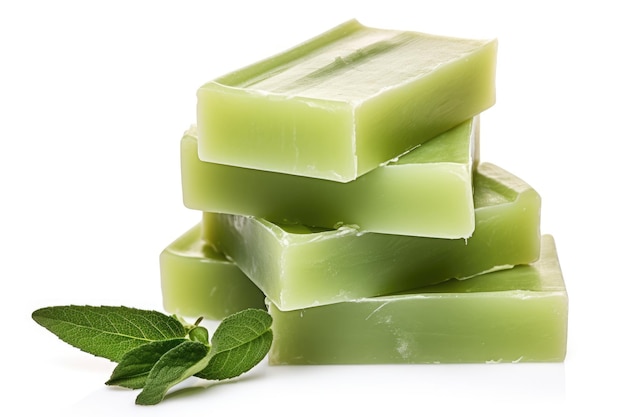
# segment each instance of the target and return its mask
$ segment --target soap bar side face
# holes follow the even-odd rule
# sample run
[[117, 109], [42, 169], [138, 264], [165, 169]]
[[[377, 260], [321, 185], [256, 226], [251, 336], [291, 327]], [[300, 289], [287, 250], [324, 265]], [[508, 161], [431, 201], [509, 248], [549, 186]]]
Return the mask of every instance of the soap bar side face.
[[[263, 219], [247, 216], [205, 213], [213, 222], [208, 239], [229, 256], [281, 310], [289, 310], [396, 292], [432, 284], [452, 278], [467, 278], [488, 271], [506, 268], [536, 260], [539, 255], [540, 200], [536, 192], [527, 184], [522, 186], [517, 178], [494, 166], [482, 164], [475, 175], [499, 176], [498, 187], [477, 193], [490, 195], [475, 212], [478, 226], [470, 239], [439, 239], [364, 232], [349, 226], [323, 231], [290, 233], [287, 229]], [[489, 181], [483, 181], [481, 187], [486, 187]]]
[[265, 308], [265, 296], [238, 267], [214, 250], [202, 239], [201, 224], [197, 224], [171, 243], [161, 252], [159, 259], [162, 298], [164, 309], [169, 313], [194, 318], [201, 317], [211, 320], [221, 320], [229, 315], [247, 308]]
[[[261, 170], [281, 172], [308, 177], [316, 177], [323, 173], [323, 178], [342, 182], [356, 177], [356, 168], [346, 164], [346, 160], [352, 160], [355, 152], [351, 138], [353, 134], [352, 109], [344, 103], [294, 98], [276, 98], [225, 87], [221, 88], [218, 94], [213, 94], [213, 89], [205, 88], [198, 90], [198, 107], [197, 114], [199, 143], [198, 154], [200, 160]], [[336, 140], [343, 137], [350, 140]]]
[[[547, 235], [543, 241], [542, 258], [532, 265], [518, 266], [510, 270], [495, 272], [502, 283], [487, 274], [467, 280], [477, 283], [471, 288], [456, 288], [446, 283], [433, 286], [426, 291], [417, 290], [404, 294], [370, 298], [292, 311], [282, 311], [271, 304], [269, 311], [273, 318], [274, 341], [269, 356], [271, 365], [293, 364], [435, 363], [512, 362], [559, 362], [565, 359], [567, 339], [568, 298], [560, 269], [553, 240]], [[525, 282], [535, 281], [531, 288], [516, 285], [520, 274]]]
[[[485, 263], [498, 263], [498, 260], [521, 258], [527, 259], [524, 263], [529, 263], [539, 258], [541, 247], [541, 234], [540, 230], [541, 216], [541, 198], [538, 192], [521, 179], [497, 166], [490, 163], [481, 163], [474, 178], [475, 188], [474, 198], [476, 210], [476, 232], [467, 242], [469, 247], [475, 246], [476, 253], [479, 253]], [[515, 240], [515, 245], [505, 242]]]
[[490, 107], [495, 101], [495, 70], [496, 40], [480, 41], [442, 37], [417, 33], [369, 28], [352, 21], [298, 47], [205, 84], [197, 91], [198, 156], [205, 161], [342, 182], [349, 182]]
[[[253, 222], [249, 216], [229, 216], [216, 213], [204, 212], [202, 216], [202, 238], [214, 245], [221, 252], [226, 254], [232, 260], [232, 254], [236, 253], [241, 262], [233, 262], [267, 297], [269, 294], [281, 304], [281, 291], [287, 284], [284, 272], [284, 255], [283, 246], [288, 238], [288, 234], [278, 226], [268, 222]], [[245, 245], [251, 252], [240, 251]], [[227, 218], [229, 220], [228, 225], [223, 221]], [[228, 247], [228, 252], [223, 251]]]
[[[396, 91], [387, 91], [365, 102], [355, 109], [356, 135], [364, 146], [357, 145], [357, 156], [360, 165], [367, 166], [375, 164], [382, 154], [385, 160], [393, 159], [396, 150], [389, 146], [390, 142], [396, 141], [402, 149], [411, 149], [416, 143], [423, 143], [458, 124], [460, 120], [465, 120], [492, 106], [495, 102], [495, 90], [493, 83], [495, 76], [495, 58], [497, 50], [497, 43], [488, 43], [475, 53], [467, 56], [466, 60], [449, 63]], [[467, 71], [467, 66], [471, 67], [473, 71]]]
[[197, 155], [196, 133], [191, 129], [181, 138], [181, 171], [184, 203], [186, 207], [204, 211], [256, 216], [280, 223], [300, 223], [319, 227], [334, 228], [341, 224], [357, 225], [361, 230], [383, 233], [446, 238], [467, 238], [474, 232], [473, 175], [473, 156], [477, 151], [477, 136], [478, 116], [458, 125], [399, 158], [364, 175], [349, 183], [344, 183], [230, 166], [199, 161]]

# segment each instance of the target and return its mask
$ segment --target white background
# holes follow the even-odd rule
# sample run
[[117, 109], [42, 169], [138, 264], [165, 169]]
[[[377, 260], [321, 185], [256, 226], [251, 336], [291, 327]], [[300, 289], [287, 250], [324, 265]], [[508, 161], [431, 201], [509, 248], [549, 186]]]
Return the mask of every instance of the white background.
[[[269, 415], [320, 414], [324, 413], [448, 415], [453, 411], [479, 411], [485, 415], [568, 415], [577, 410], [624, 416], [624, 363], [625, 276], [624, 167], [625, 32], [618, 1], [427, 1], [258, 1], [254, 2], [24, 1], [0, 1], [0, 240], [1, 324], [0, 411], [2, 415], [212, 415], [219, 413]], [[305, 40], [353, 17], [367, 25], [468, 37], [498, 37], [497, 105], [482, 115], [482, 159], [500, 165], [533, 185], [543, 197], [542, 230], [555, 236], [570, 298], [569, 349], [565, 364], [290, 367], [269, 367], [264, 363], [235, 382], [215, 384], [191, 380], [156, 407], [134, 406], [135, 392], [103, 386], [114, 365], [69, 347], [32, 321], [29, 314], [38, 307], [66, 304], [122, 305], [161, 310], [158, 255], [164, 247], [199, 220], [199, 214], [182, 207], [178, 147], [181, 134], [195, 119], [195, 90], [206, 81]]]

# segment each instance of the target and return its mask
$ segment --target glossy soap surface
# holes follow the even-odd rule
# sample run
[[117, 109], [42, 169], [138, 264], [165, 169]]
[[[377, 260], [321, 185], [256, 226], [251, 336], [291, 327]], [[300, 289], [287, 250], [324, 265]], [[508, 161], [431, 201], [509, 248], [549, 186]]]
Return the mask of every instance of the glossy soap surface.
[[251, 216], [205, 213], [203, 219], [205, 238], [236, 263], [279, 309], [290, 310], [391, 293], [436, 283], [452, 278], [465, 278], [487, 271], [535, 261], [539, 257], [540, 237], [540, 197], [534, 189], [515, 176], [494, 165], [484, 163], [478, 166], [474, 179], [476, 228], [470, 239], [440, 239], [364, 232], [349, 226], [329, 230], [296, 225], [281, 225]]
[[354, 21], [349, 21], [289, 50], [204, 84], [197, 91], [198, 148], [200, 160], [343, 182], [348, 182], [487, 109], [495, 103], [495, 81], [496, 41], [459, 39], [405, 31], [371, 28]]
[[221, 320], [229, 315], [246, 308], [265, 308], [265, 296], [240, 270], [239, 268], [216, 251], [202, 239], [202, 225], [198, 224], [183, 234], [164, 249], [160, 255], [161, 286], [164, 309], [170, 313], [193, 318], [202, 317], [213, 320]]
[[378, 363], [461, 363], [484, 362], [559, 362], [565, 359], [567, 339], [568, 298], [552, 236], [543, 236], [541, 258], [531, 265], [516, 266], [512, 269], [494, 272], [461, 281], [454, 280], [402, 294], [356, 300], [337, 304], [285, 312], [271, 305], [269, 310], [273, 318], [274, 339], [269, 356], [270, 364], [355, 364]]
[[298, 223], [317, 227], [334, 228], [341, 224], [356, 225], [363, 231], [419, 236], [450, 238], [467, 238], [473, 233], [475, 224], [472, 177], [478, 151], [478, 116], [438, 136], [394, 161], [377, 168], [349, 183], [344, 183], [205, 162], [198, 160], [196, 130], [190, 129], [181, 140], [181, 172], [184, 203], [186, 207], [204, 211], [255, 216], [279, 223]]

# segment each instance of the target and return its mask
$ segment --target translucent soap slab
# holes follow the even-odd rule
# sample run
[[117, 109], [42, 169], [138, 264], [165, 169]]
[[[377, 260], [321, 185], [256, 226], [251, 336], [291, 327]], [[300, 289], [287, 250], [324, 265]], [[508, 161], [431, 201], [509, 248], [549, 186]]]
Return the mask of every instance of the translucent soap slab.
[[284, 52], [218, 78], [203, 85], [197, 91], [198, 150], [200, 159], [205, 161], [343, 182], [348, 182], [491, 107], [495, 101], [496, 40], [469, 40], [405, 31], [370, 28], [352, 20]]
[[568, 298], [552, 236], [543, 236], [541, 258], [535, 263], [486, 274], [462, 281], [454, 280], [402, 294], [362, 299], [336, 304], [285, 312], [270, 304], [269, 310], [273, 318], [274, 339], [269, 355], [270, 364], [363, 364], [396, 363], [558, 362], [565, 359], [567, 342]]
[[265, 296], [241, 271], [238, 267], [217, 252], [202, 239], [201, 223], [183, 234], [164, 249], [160, 255], [161, 286], [164, 309], [170, 313], [193, 318], [202, 317], [213, 320], [221, 320], [229, 315], [246, 308], [265, 308]]
[[475, 222], [472, 183], [473, 167], [477, 159], [479, 120], [476, 116], [431, 140], [396, 160], [377, 168], [349, 183], [341, 183], [325, 180], [204, 162], [198, 159], [197, 139], [193, 128], [186, 132], [181, 141], [181, 172], [184, 205], [202, 211], [257, 216], [274, 222], [304, 224], [318, 227], [335, 228], [342, 224], [357, 225], [361, 231], [445, 238], [467, 238], [474, 232]]
[[313, 228], [301, 225], [280, 225], [257, 217], [211, 213], [203, 213], [204, 238], [235, 262], [248, 277], [282, 310], [290, 310], [397, 292], [440, 282], [452, 278], [466, 278], [488, 271], [506, 268], [535, 261], [539, 255], [540, 237], [540, 197], [534, 189], [515, 176], [492, 164], [482, 163], [474, 175], [476, 230], [470, 239], [442, 239], [362, 232], [350, 226], [343, 226], [333, 230]]

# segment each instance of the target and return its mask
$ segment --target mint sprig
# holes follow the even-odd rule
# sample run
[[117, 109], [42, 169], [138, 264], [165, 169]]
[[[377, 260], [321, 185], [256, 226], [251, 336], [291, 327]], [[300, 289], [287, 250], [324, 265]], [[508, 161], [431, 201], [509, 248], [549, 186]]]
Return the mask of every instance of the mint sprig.
[[269, 314], [251, 314], [248, 309], [225, 318], [216, 330], [211, 340], [212, 348], [210, 353], [211, 359], [208, 365], [195, 376], [210, 380], [220, 380], [234, 378], [248, 371], [266, 355], [269, 350], [272, 340], [272, 334], [269, 330], [273, 320]]
[[159, 359], [169, 351], [187, 340], [183, 338], [151, 342], [140, 346], [126, 353], [114, 370], [109, 380], [104, 383], [107, 385], [115, 385], [133, 389], [139, 389], [144, 387], [147, 378], [150, 372]]
[[263, 359], [269, 350], [272, 340], [271, 317], [265, 310], [249, 309], [234, 314], [222, 320], [210, 342], [207, 329], [199, 325], [201, 318], [191, 325], [176, 316], [169, 316], [159, 312], [125, 307], [68, 305], [42, 308], [32, 313], [33, 319], [67, 343], [86, 352], [118, 363], [105, 384], [143, 390], [136, 398], [136, 404], [150, 405], [159, 403], [173, 386], [192, 376], [212, 380], [232, 379], [253, 368]]
[[136, 403], [142, 405], [153, 405], [160, 402], [171, 387], [194, 375], [208, 365], [210, 359], [209, 354], [210, 347], [200, 342], [192, 341], [185, 341], [167, 352], [159, 359], [151, 370], [146, 380], [143, 390], [136, 399]]
[[125, 307], [93, 306], [85, 306], [70, 305], [41, 308], [32, 313], [32, 317], [36, 322], [56, 335], [62, 340], [71, 345], [93, 355], [106, 358], [118, 363], [125, 353], [141, 345], [154, 341], [185, 337], [187, 332], [182, 323], [173, 316], [168, 316], [159, 312]]

